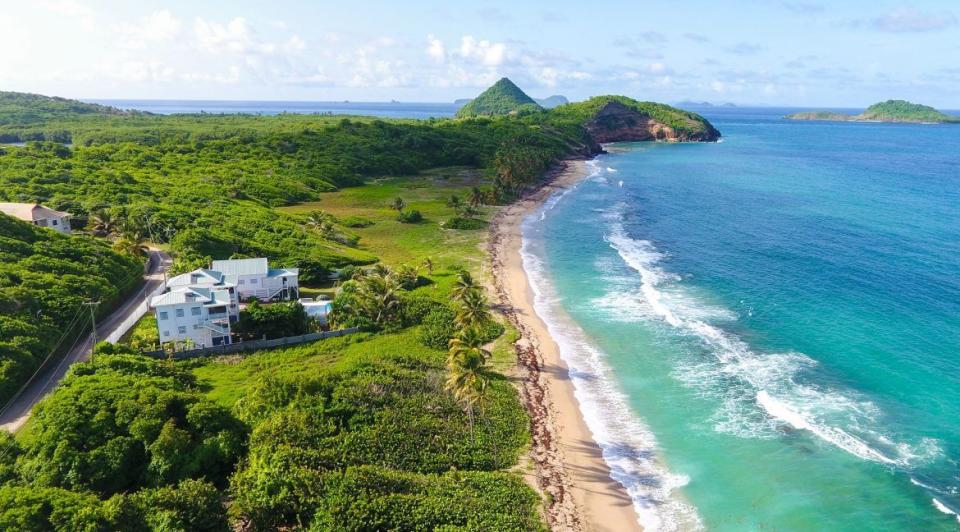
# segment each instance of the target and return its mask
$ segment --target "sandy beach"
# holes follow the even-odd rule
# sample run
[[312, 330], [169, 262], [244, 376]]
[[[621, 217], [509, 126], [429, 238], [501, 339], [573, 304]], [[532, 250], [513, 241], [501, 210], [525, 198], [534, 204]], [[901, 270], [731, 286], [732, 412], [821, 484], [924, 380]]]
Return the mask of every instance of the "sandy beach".
[[501, 310], [522, 334], [516, 345], [520, 375], [520, 392], [532, 419], [533, 444], [531, 458], [535, 465], [535, 483], [548, 496], [547, 520], [552, 529], [582, 531], [620, 531], [641, 530], [632, 502], [621, 485], [611, 478], [609, 469], [584, 420], [558, 346], [548, 333], [546, 325], [534, 311], [534, 298], [521, 257], [521, 222], [553, 194], [576, 183], [587, 175], [586, 162], [581, 160], [566, 161], [551, 173], [546, 184], [522, 200], [502, 209], [493, 220], [489, 242], [495, 289]]

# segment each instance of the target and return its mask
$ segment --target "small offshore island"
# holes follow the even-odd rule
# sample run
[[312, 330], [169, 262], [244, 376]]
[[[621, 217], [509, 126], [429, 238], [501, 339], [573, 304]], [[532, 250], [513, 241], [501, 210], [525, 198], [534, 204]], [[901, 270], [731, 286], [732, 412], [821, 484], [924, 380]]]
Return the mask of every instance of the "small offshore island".
[[872, 105], [859, 115], [851, 115], [843, 113], [828, 111], [817, 111], [794, 113], [784, 117], [790, 120], [825, 121], [915, 123], [928, 124], [960, 123], [960, 117], [948, 115], [937, 110], [932, 107], [903, 100], [890, 100]]

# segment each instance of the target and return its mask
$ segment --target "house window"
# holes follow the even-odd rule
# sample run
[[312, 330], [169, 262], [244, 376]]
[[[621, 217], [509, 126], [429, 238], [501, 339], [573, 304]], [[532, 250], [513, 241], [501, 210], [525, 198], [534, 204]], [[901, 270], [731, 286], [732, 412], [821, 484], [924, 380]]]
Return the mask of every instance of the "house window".
[[186, 326], [178, 326], [178, 334], [186, 334]]
[[52, 225], [56, 226], [57, 224], [58, 226], [58, 221], [56, 220], [52, 220]]
[[250, 284], [257, 284], [257, 279], [250, 279]]
[[162, 320], [167, 320], [168, 318], [168, 313], [165, 311], [161, 311], [163, 312], [159, 312], [159, 319]]
[[200, 329], [200, 325], [198, 324], [194, 324], [193, 327], [194, 330], [196, 330]]
[[182, 309], [176, 309], [176, 317], [184, 317], [184, 310]]
[[163, 336], [165, 337], [169, 337], [170, 336], [170, 332], [168, 330], [164, 330], [163, 332]]
[[242, 279], [238, 281], [238, 285], [243, 285], [245, 284], [245, 280]]
[[201, 310], [200, 307], [192, 307], [191, 310], [191, 315], [195, 316], [199, 316], [201, 314]]

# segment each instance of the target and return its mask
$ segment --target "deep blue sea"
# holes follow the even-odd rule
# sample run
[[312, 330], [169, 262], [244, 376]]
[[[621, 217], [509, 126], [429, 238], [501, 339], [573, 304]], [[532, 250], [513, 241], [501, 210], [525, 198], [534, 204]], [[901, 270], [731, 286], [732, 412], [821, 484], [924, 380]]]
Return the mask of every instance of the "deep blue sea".
[[537, 300], [537, 309], [560, 343], [587, 419], [616, 478], [626, 486], [649, 529], [774, 530], [957, 530], [960, 524], [960, 385], [960, 126], [802, 122], [783, 121], [787, 109], [699, 109], [724, 133], [717, 144], [632, 143], [608, 146], [609, 153], [590, 162], [591, 177], [549, 202], [525, 223], [524, 258]]
[[459, 106], [452, 103], [363, 102], [266, 101], [185, 100], [89, 99], [84, 101], [121, 108], [145, 111], [157, 114], [211, 113], [216, 114], [249, 114], [274, 115], [283, 113], [302, 114], [337, 114], [419, 119], [447, 117], [454, 115]]

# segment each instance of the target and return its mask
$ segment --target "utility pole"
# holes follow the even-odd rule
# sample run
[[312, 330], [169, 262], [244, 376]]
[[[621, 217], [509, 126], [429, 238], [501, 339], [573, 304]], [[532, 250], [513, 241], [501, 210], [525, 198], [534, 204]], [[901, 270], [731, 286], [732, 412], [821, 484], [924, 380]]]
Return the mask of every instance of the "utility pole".
[[97, 342], [97, 334], [95, 316], [95, 308], [99, 305], [100, 301], [86, 301], [82, 304], [86, 306], [90, 309], [92, 332], [93, 344], [91, 345], [95, 346]]

